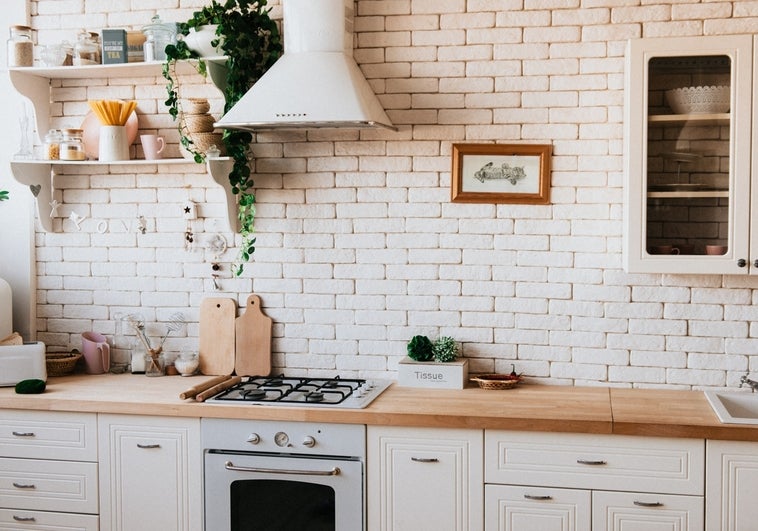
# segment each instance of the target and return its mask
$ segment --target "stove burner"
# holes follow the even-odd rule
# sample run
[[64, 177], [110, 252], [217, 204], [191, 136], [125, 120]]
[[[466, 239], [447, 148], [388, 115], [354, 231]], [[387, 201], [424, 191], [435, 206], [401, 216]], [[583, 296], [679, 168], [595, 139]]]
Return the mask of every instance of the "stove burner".
[[273, 377], [266, 380], [261, 384], [262, 386], [275, 387], [281, 387], [287, 385], [284, 381], [283, 376], [279, 376], [277, 377]]
[[266, 390], [259, 388], [254, 388], [256, 389], [244, 390], [242, 394], [245, 400], [258, 400], [263, 399], [266, 395]]
[[306, 402], [320, 402], [324, 400], [324, 395], [322, 392], [316, 391], [310, 391], [312, 392], [307, 392], [305, 395]]

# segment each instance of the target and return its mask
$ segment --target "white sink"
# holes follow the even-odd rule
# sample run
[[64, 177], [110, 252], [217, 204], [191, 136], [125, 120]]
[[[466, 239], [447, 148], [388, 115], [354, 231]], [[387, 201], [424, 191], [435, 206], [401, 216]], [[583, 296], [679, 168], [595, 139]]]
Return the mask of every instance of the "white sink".
[[712, 408], [722, 423], [739, 424], [758, 424], [758, 394], [737, 392], [727, 392], [705, 391], [705, 395]]

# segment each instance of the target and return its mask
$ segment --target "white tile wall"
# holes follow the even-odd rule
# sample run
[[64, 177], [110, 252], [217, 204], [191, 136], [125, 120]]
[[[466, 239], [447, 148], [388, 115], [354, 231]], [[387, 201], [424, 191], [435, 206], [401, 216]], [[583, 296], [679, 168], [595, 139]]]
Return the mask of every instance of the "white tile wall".
[[[140, 310], [148, 321], [164, 322], [173, 311], [183, 311], [190, 319], [185, 337], [168, 340], [169, 349], [193, 348], [197, 335], [197, 309], [202, 297], [224, 295], [243, 302], [250, 291], [260, 294], [265, 311], [275, 320], [274, 364], [290, 372], [393, 376], [408, 339], [414, 334], [451, 335], [461, 341], [474, 371], [521, 371], [542, 383], [684, 388], [733, 385], [744, 370], [758, 370], [755, 280], [747, 278], [625, 274], [621, 268], [623, 57], [626, 38], [757, 32], [758, 12], [754, 2], [735, 1], [495, 0], [358, 0], [355, 55], [400, 132], [308, 131], [260, 134], [254, 147], [258, 209], [258, 245], [254, 260], [240, 279], [232, 279], [225, 264], [222, 294], [212, 291], [209, 252], [201, 248], [217, 230], [222, 199], [190, 165], [91, 176], [78, 172], [57, 178], [64, 188], [59, 234], [38, 233], [38, 336], [54, 348], [77, 346], [79, 333], [92, 328], [112, 335], [115, 312]], [[450, 204], [450, 144], [463, 141], [548, 142], [554, 146], [552, 206]], [[39, 42], [73, 38], [75, 28], [145, 24], [156, 11], [166, 20], [186, 18], [202, 1], [155, 0], [59, 1], [31, 1]], [[139, 98], [142, 129], [156, 130], [175, 144], [177, 136], [162, 106], [163, 82], [153, 78], [107, 84], [104, 80], [65, 81], [54, 89], [63, 124], [80, 121], [87, 97], [117, 96]], [[185, 252], [180, 206], [187, 198], [198, 202], [201, 218], [196, 224], [198, 251]], [[216, 114], [221, 106], [214, 89], [187, 77], [183, 94], [211, 96]], [[66, 218], [71, 211], [87, 216], [80, 231]], [[139, 215], [147, 220], [146, 235], [134, 230]], [[96, 223], [105, 220], [109, 229], [101, 234]]]

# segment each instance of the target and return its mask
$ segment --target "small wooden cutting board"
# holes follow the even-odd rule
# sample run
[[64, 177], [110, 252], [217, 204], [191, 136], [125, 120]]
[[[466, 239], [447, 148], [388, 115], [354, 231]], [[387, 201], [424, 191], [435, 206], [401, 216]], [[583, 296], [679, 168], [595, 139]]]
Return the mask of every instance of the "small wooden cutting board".
[[236, 301], [230, 298], [216, 298], [210, 297], [202, 300], [200, 307], [199, 328], [199, 367], [202, 374], [209, 375], [231, 375], [235, 366], [235, 329]]
[[259, 296], [252, 294], [248, 296], [244, 312], [241, 316], [236, 318], [236, 349], [235, 370], [237, 375], [246, 376], [258, 375], [263, 376], [269, 375], [271, 371], [271, 341], [272, 319], [262, 313]]

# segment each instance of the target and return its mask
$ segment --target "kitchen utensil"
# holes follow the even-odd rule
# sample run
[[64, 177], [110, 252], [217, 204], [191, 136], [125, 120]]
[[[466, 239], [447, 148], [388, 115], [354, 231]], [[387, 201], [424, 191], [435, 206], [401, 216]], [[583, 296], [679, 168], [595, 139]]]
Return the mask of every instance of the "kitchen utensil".
[[209, 297], [202, 300], [200, 307], [199, 336], [199, 366], [202, 373], [208, 375], [230, 375], [234, 371], [235, 363], [235, 328], [236, 304], [234, 300], [229, 298], [217, 298]]
[[195, 396], [195, 400], [202, 403], [206, 399], [213, 396], [226, 389], [234, 385], [238, 384], [241, 380], [241, 376], [230, 376], [228, 379], [200, 393]]
[[183, 400], [189, 398], [194, 398], [198, 394], [219, 384], [231, 378], [227, 375], [222, 375], [213, 378], [201, 384], [196, 385], [181, 393], [180, 392], [179, 398]]
[[260, 305], [260, 297], [252, 293], [247, 299], [245, 311], [241, 316], [236, 318], [235, 327], [236, 334], [235, 363], [235, 370], [238, 375], [250, 376], [254, 375], [263, 376], [269, 375], [271, 371], [271, 341], [272, 319], [262, 313]]
[[162, 338], [160, 343], [159, 348], [162, 348], [164, 344], [166, 339], [171, 333], [180, 330], [184, 326], [185, 322], [184, 315], [180, 312], [176, 312], [169, 317], [169, 321], [166, 323], [166, 332]]

